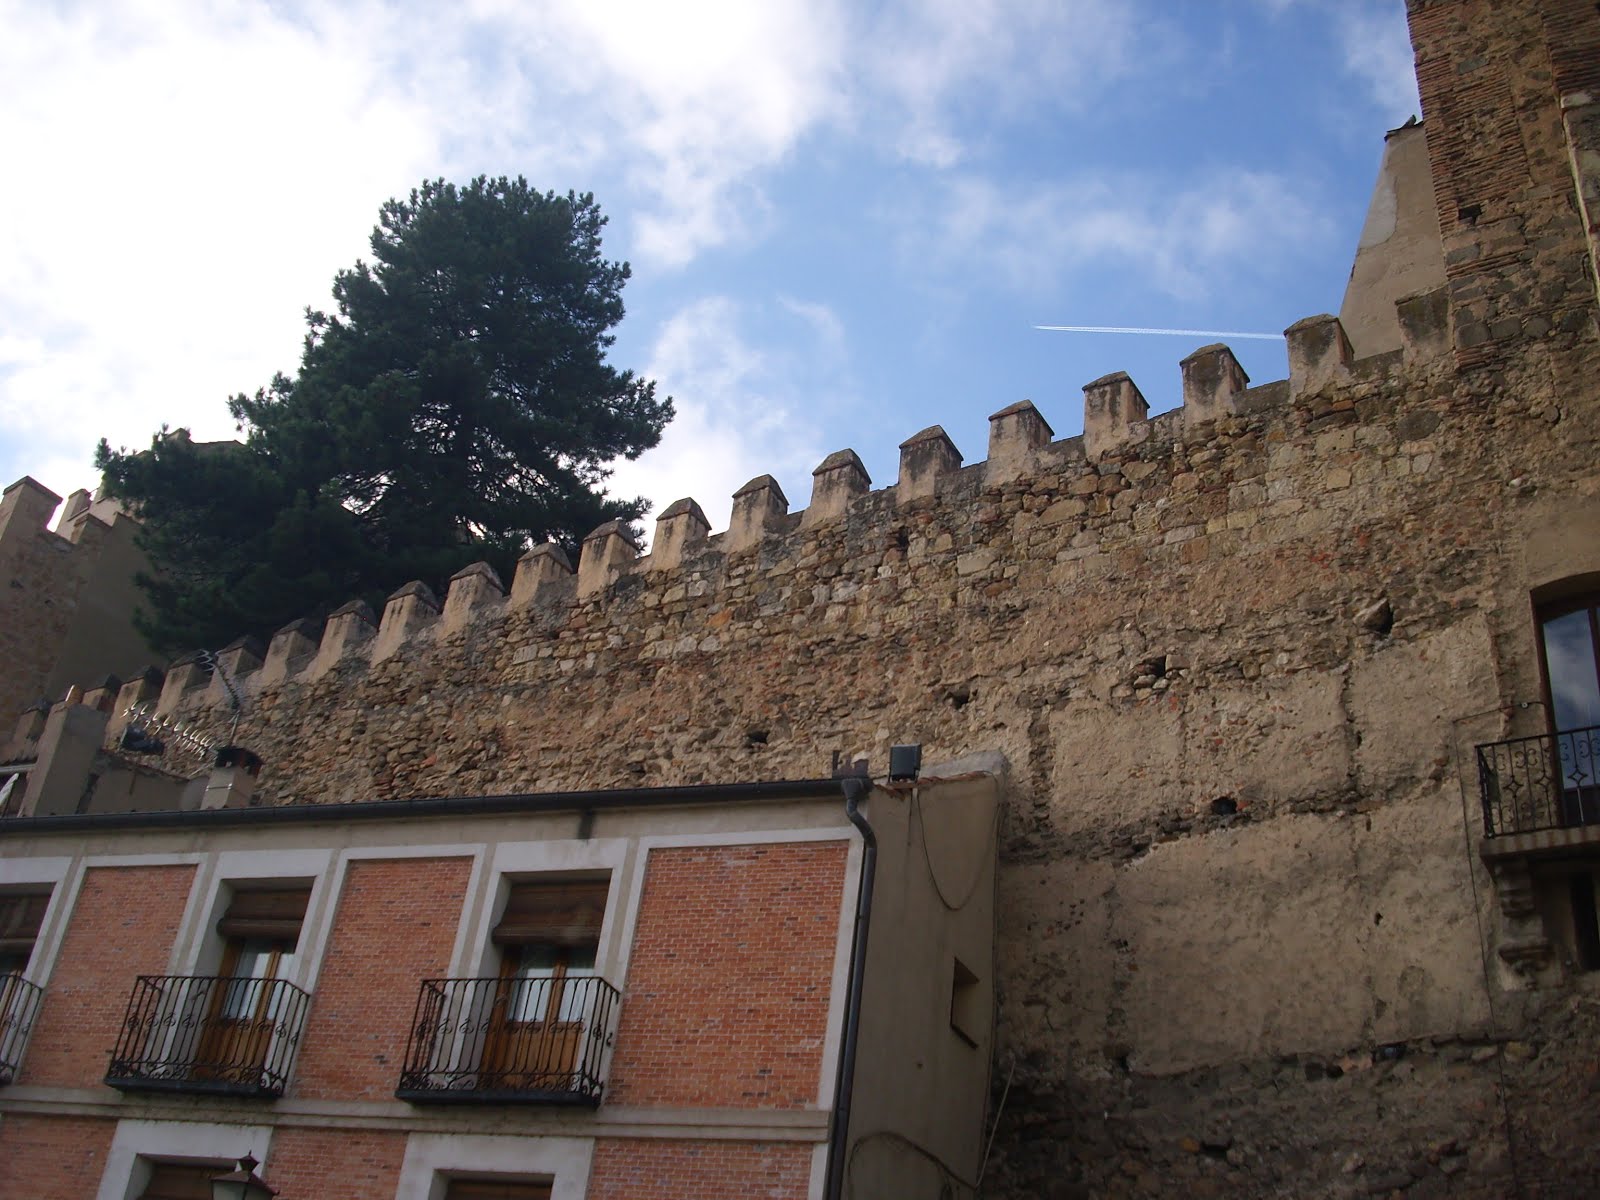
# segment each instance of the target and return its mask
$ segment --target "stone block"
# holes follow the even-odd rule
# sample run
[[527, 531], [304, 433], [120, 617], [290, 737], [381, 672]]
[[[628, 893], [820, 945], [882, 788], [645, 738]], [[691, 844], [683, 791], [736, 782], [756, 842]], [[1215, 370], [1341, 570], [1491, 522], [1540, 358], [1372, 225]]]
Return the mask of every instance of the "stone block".
[[1406, 362], [1417, 362], [1429, 360], [1445, 353], [1450, 347], [1449, 306], [1448, 289], [1442, 287], [1400, 298], [1395, 305], [1402, 336], [1402, 345]]
[[656, 571], [676, 568], [687, 558], [705, 546], [711, 526], [700, 507], [692, 498], [684, 498], [675, 502], [662, 512], [658, 518], [649, 560], [651, 570]]
[[350, 652], [370, 642], [377, 635], [376, 622], [371, 609], [364, 601], [353, 600], [331, 612], [325, 624], [315, 660], [310, 669], [311, 678], [319, 677], [329, 671]]
[[770, 474], [764, 474], [749, 481], [734, 493], [730, 526], [723, 543], [730, 553], [750, 548], [777, 529], [788, 513], [788, 501], [777, 482]]
[[448, 633], [463, 628], [479, 617], [484, 611], [501, 603], [505, 598], [506, 590], [498, 575], [488, 563], [479, 561], [469, 565], [451, 577], [443, 610], [443, 628]]
[[519, 608], [546, 597], [573, 577], [574, 571], [569, 558], [558, 544], [551, 542], [532, 547], [519, 558], [511, 590], [510, 603], [513, 608]]
[[1148, 403], [1126, 372], [1116, 372], [1100, 378], [1084, 386], [1084, 445], [1087, 456], [1092, 460], [1130, 441], [1130, 424], [1148, 420]]
[[1183, 406], [1183, 420], [1187, 429], [1236, 412], [1236, 397], [1248, 387], [1249, 379], [1230, 348], [1224, 344], [1218, 343], [1199, 348], [1181, 361]]
[[1352, 348], [1339, 319], [1331, 314], [1322, 314], [1297, 321], [1285, 331], [1289, 364], [1291, 395], [1317, 391], [1334, 382], [1348, 377], [1353, 356]]
[[372, 653], [373, 662], [380, 662], [395, 654], [410, 640], [428, 630], [438, 619], [440, 606], [432, 591], [420, 581], [413, 581], [396, 590], [387, 599]]
[[283, 680], [298, 672], [301, 667], [308, 665], [316, 655], [321, 638], [322, 631], [320, 623], [303, 617], [284, 626], [273, 635], [259, 677], [261, 685], [269, 685]]
[[182, 656], [171, 664], [165, 674], [161, 692], [157, 704], [157, 711], [163, 715], [175, 712], [187, 693], [208, 683], [210, 672], [201, 660], [201, 652], [195, 651]]
[[834, 520], [844, 515], [852, 501], [868, 492], [871, 486], [870, 477], [860, 459], [852, 449], [844, 449], [828, 456], [813, 472], [813, 491], [810, 505], [803, 514], [802, 525], [808, 528]]
[[609, 586], [636, 562], [639, 556], [639, 548], [630, 535], [624, 522], [613, 520], [602, 525], [587, 535], [583, 542], [579, 560], [577, 590], [580, 598], [591, 597]]
[[32, 533], [46, 528], [51, 517], [62, 498], [30, 477], [25, 476], [6, 487], [0, 494], [0, 537], [12, 529]]
[[260, 670], [264, 662], [266, 649], [256, 637], [246, 636], [234, 640], [217, 652], [216, 665], [206, 695], [207, 702], [225, 704], [229, 703], [229, 692], [223, 678], [224, 672], [236, 691], [239, 687], [238, 680], [242, 675]]
[[1039, 449], [1049, 444], [1054, 432], [1030, 400], [1023, 400], [991, 415], [987, 463], [985, 469], [985, 480], [990, 483], [1004, 482], [1022, 476], [1032, 467]]
[[900, 444], [900, 473], [896, 491], [896, 503], [903, 504], [935, 494], [939, 479], [960, 470], [962, 455], [940, 425], [934, 425], [923, 430]]

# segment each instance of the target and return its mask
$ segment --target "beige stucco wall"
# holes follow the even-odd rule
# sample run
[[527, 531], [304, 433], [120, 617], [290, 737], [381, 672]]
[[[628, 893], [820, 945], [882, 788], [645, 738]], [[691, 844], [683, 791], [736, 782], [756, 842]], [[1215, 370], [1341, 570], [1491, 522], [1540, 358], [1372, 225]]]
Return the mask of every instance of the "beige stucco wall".
[[1339, 315], [1356, 354], [1364, 356], [1401, 348], [1402, 334], [1394, 303], [1406, 296], [1440, 287], [1445, 281], [1445, 266], [1424, 125], [1412, 124], [1391, 131], [1385, 139], [1381, 163]]
[[[874, 791], [866, 810], [879, 844], [878, 874], [872, 909], [850, 1137], [846, 1195], [863, 1199], [890, 1195], [941, 1200], [943, 1186], [957, 1186], [956, 1195], [969, 1196], [980, 1167], [993, 1052], [994, 932], [995, 870], [1004, 764], [987, 755], [963, 763], [929, 769], [923, 786], [900, 785]], [[966, 1039], [952, 1027], [952, 983], [957, 959], [975, 976]], [[962, 778], [981, 766], [995, 773]]]

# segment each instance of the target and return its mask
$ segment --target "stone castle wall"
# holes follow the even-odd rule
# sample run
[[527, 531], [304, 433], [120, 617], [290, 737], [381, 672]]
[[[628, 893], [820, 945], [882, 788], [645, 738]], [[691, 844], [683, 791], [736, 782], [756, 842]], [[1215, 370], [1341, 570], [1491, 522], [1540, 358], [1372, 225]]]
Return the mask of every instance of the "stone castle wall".
[[133, 626], [133, 613], [138, 597], [133, 578], [148, 565], [135, 543], [135, 524], [113, 501], [94, 501], [82, 490], [70, 497], [55, 532], [46, 526], [62, 499], [27, 476], [6, 488], [0, 503], [0, 663], [0, 729], [9, 729], [22, 711], [42, 700], [57, 702], [67, 686], [99, 680], [112, 671], [127, 673], [155, 657]]
[[1336, 320], [1316, 317], [1289, 328], [1290, 379], [1249, 388], [1227, 348], [1209, 347], [1184, 360], [1184, 408], [1149, 420], [1133, 381], [1112, 375], [1085, 388], [1085, 435], [1057, 441], [1030, 404], [994, 415], [988, 459], [968, 465], [937, 428], [904, 444], [900, 481], [875, 492], [848, 450], [820, 465], [810, 506], [796, 514], [766, 476], [740, 490], [729, 530], [713, 535], [692, 500], [665, 509], [646, 558], [613, 527], [595, 531], [575, 571], [550, 547], [530, 552], [508, 590], [484, 567], [461, 572], [441, 605], [420, 583], [397, 591], [379, 621], [356, 607], [219, 655], [243, 702], [192, 661], [126, 687], [202, 733], [243, 743], [266, 760], [256, 799], [284, 804], [811, 776], [862, 757], [881, 773], [890, 744], [920, 741], [930, 762], [999, 749], [1011, 763], [1000, 872], [998, 1124], [984, 1195], [1588, 1195], [1600, 1188], [1591, 1120], [1600, 1079], [1600, 988], [1561, 965], [1521, 974], [1497, 953], [1510, 937], [1482, 851], [1473, 745], [1545, 728], [1532, 601], [1564, 583], [1600, 577], [1600, 341], [1585, 180], [1591, 180], [1585, 46], [1600, 44], [1600, 13], [1568, 1], [1411, 0], [1446, 272], [1445, 287], [1398, 303], [1403, 349], [1355, 360]]

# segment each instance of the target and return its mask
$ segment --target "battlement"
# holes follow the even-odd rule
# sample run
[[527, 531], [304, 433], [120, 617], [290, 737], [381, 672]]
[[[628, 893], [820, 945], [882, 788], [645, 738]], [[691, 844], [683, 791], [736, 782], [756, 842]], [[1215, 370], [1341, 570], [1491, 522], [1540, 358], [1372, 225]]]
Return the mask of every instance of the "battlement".
[[[1281, 448], [1250, 432], [1251, 425], [1297, 412], [1310, 436], [1358, 421], [1357, 397], [1395, 377], [1445, 368], [1450, 344], [1447, 304], [1439, 291], [1406, 298], [1396, 306], [1405, 341], [1402, 350], [1356, 359], [1338, 318], [1323, 314], [1296, 322], [1286, 332], [1289, 378], [1253, 387], [1229, 346], [1203, 346], [1180, 361], [1183, 405], [1153, 418], [1135, 381], [1120, 372], [1084, 386], [1084, 433], [1059, 440], [1034, 404], [1022, 400], [991, 415], [987, 458], [970, 464], [940, 426], [930, 426], [901, 443], [899, 478], [877, 490], [854, 450], [837, 450], [815, 467], [810, 505], [795, 511], [774, 478], [760, 475], [736, 491], [728, 529], [715, 533], [697, 501], [683, 498], [660, 511], [648, 554], [614, 521], [587, 535], [575, 566], [555, 544], [532, 547], [507, 585], [488, 564], [475, 563], [455, 573], [442, 600], [424, 582], [412, 581], [390, 595], [380, 615], [353, 601], [318, 623], [302, 619], [280, 629], [266, 645], [242, 638], [216, 652], [217, 671], [199, 655], [181, 657], [156, 681], [141, 675], [116, 706], [152, 702], [162, 714], [252, 706], [253, 698], [291, 683], [310, 684], [425, 653], [461, 657], [461, 671], [481, 670], [490, 652], [478, 640], [514, 617], [543, 631], [542, 641], [516, 647], [511, 666], [549, 652], [549, 642], [605, 621], [612, 605], [636, 605], [653, 620], [690, 598], [710, 598], [731, 579], [743, 586], [766, 572], [780, 585], [791, 564], [814, 556], [817, 540], [840, 536], [888, 545], [904, 540], [937, 509], [975, 513], [1000, 493], [1023, 493], [1050, 479], [1053, 500], [1042, 521], [1053, 524], [1127, 518], [1141, 533], [1164, 524], [1174, 497], [1150, 490], [1162, 484], [1180, 495], [1194, 486], [1195, 469], [1231, 448], [1253, 461], [1235, 471], [1234, 507], [1269, 499], [1262, 481]], [[1210, 534], [1226, 534], [1247, 518], [1221, 510], [1205, 520], [1158, 530], [1162, 544], [1193, 559]], [[979, 521], [968, 545], [952, 545], [958, 577], [984, 571], [992, 558]], [[1065, 539], [1058, 556], [1063, 565], [1092, 560], [1094, 540], [1086, 526]], [[651, 653], [715, 650], [716, 633], [662, 642]], [[1329, 485], [1347, 487], [1363, 468], [1330, 450]], [[1351, 447], [1349, 434], [1318, 445]]]
[[[0, 652], [8, 666], [0, 676], [0, 730], [6, 727], [24, 708], [43, 697], [58, 698], [69, 685], [120, 667], [150, 652], [132, 625], [136, 575], [148, 565], [134, 542], [138, 524], [114, 499], [94, 499], [86, 489], [74, 492], [65, 500], [29, 476], [6, 486], [0, 500], [0, 626]], [[49, 521], [59, 507], [60, 515], [53, 530]]]

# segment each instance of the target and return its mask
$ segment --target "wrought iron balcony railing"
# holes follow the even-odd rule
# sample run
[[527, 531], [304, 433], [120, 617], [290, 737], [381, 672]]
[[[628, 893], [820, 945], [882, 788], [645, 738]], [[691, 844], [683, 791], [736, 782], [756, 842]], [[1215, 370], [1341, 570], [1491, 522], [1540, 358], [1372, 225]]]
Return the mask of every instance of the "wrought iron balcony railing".
[[1490, 837], [1600, 824], [1600, 726], [1479, 745], [1476, 750], [1486, 836]]
[[397, 1096], [415, 1103], [483, 1103], [526, 1102], [598, 1106], [602, 1097], [605, 1056], [614, 1039], [620, 1000], [616, 988], [597, 976], [560, 978], [519, 978], [431, 979], [422, 982]]
[[9, 1084], [14, 1080], [27, 1040], [37, 1014], [42, 993], [39, 987], [15, 972], [0, 974], [0, 1085]]
[[282, 1096], [304, 1024], [310, 997], [304, 990], [282, 980], [209, 976], [140, 976], [135, 983], [122, 1029], [105, 1080], [110, 1086], [126, 1091], [183, 1091], [253, 1097]]

